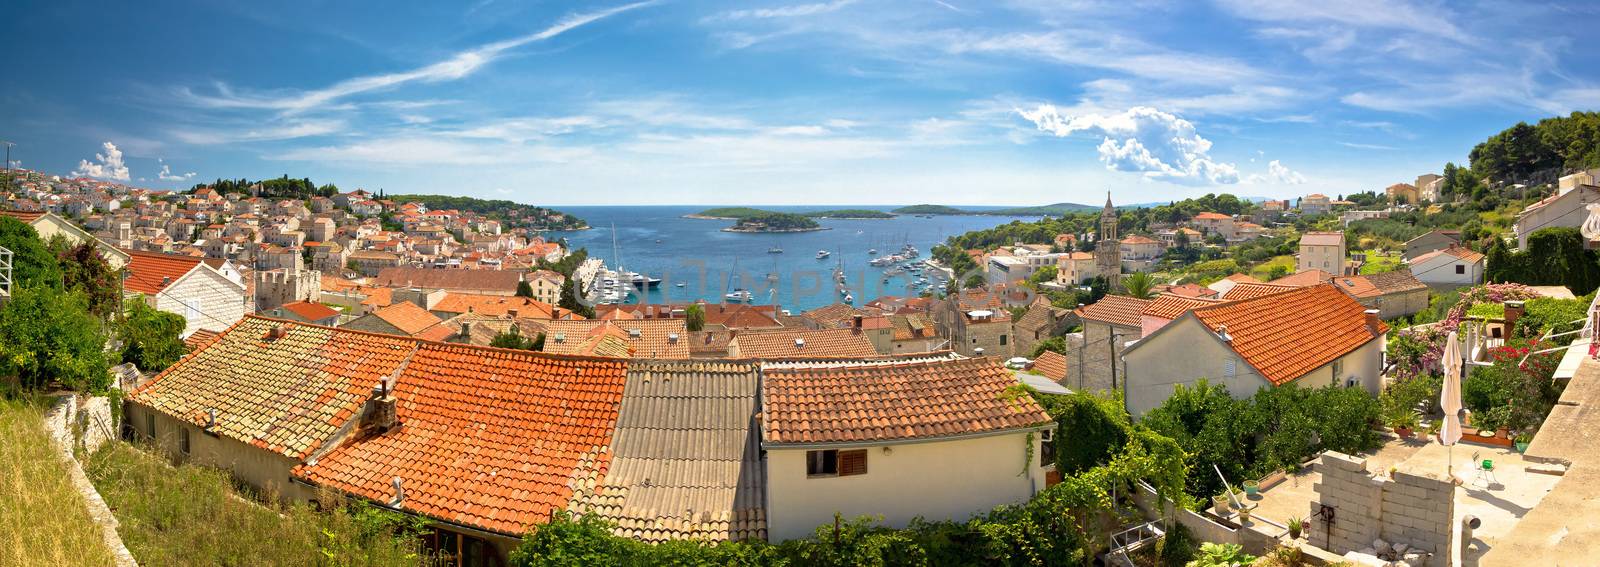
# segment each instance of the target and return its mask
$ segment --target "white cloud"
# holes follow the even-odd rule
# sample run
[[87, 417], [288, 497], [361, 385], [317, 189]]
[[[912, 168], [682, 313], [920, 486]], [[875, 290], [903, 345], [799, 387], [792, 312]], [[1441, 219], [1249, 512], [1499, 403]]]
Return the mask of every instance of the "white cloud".
[[1347, 147], [1358, 149], [1381, 150], [1398, 150], [1399, 148], [1391, 146], [1372, 144], [1345, 142], [1341, 141], [1337, 144]]
[[346, 129], [346, 122], [339, 120], [293, 120], [281, 125], [250, 129], [245, 128], [225, 130], [177, 130], [173, 132], [174, 137], [185, 143], [200, 145], [213, 145], [230, 143], [284, 140], [332, 134]]
[[1060, 137], [1085, 132], [1101, 136], [1103, 141], [1097, 148], [1100, 160], [1111, 170], [1141, 172], [1147, 178], [1190, 184], [1232, 184], [1239, 182], [1239, 172], [1233, 164], [1214, 161], [1208, 154], [1212, 142], [1198, 135], [1191, 122], [1151, 107], [1135, 107], [1119, 114], [1087, 114], [1075, 116], [1064, 115], [1053, 105], [1045, 104], [1031, 111], [1016, 109], [1017, 113], [1035, 124], [1038, 129]]
[[165, 163], [163, 159], [158, 158], [158, 161], [161, 165], [161, 169], [158, 175], [158, 179], [165, 181], [186, 181], [195, 177], [198, 174], [194, 172], [188, 172], [181, 174], [173, 174], [170, 169], [169, 165]]
[[216, 84], [216, 95], [201, 95], [186, 89], [182, 92], [194, 103], [211, 108], [236, 108], [280, 110], [289, 113], [303, 112], [324, 106], [343, 97], [420, 81], [431, 83], [457, 80], [472, 74], [495, 60], [509, 50], [532, 43], [547, 40], [584, 25], [624, 12], [653, 4], [652, 0], [624, 5], [600, 11], [572, 15], [538, 32], [487, 44], [459, 53], [445, 60], [407, 71], [353, 78], [336, 83], [326, 88], [284, 95], [250, 95], [236, 93], [225, 84]]
[[784, 6], [772, 8], [735, 10], [711, 16], [707, 20], [730, 20], [787, 18], [808, 16], [833, 12], [856, 2], [856, 0], [835, 0], [835, 1]]
[[1395, 0], [1347, 0], [1332, 2], [1321, 0], [1221, 0], [1221, 5], [1240, 17], [1259, 21], [1278, 22], [1330, 22], [1354, 27], [1407, 30], [1466, 42], [1470, 38], [1453, 24], [1449, 13], [1431, 6]]
[[94, 162], [87, 160], [80, 160], [79, 166], [71, 174], [76, 177], [90, 177], [122, 181], [130, 180], [129, 168], [124, 164], [122, 152], [110, 141], [105, 141], [102, 146], [105, 153], [96, 153]]
[[1294, 185], [1303, 184], [1307, 181], [1303, 175], [1290, 169], [1282, 164], [1279, 160], [1271, 160], [1268, 165], [1268, 171], [1269, 179], [1279, 184]]

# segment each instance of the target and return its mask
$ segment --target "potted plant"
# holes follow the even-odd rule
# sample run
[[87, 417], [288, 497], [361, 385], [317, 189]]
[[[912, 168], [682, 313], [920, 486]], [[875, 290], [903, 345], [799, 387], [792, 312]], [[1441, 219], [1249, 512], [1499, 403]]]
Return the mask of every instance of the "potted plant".
[[1247, 480], [1243, 482], [1243, 487], [1244, 493], [1248, 496], [1255, 496], [1259, 494], [1259, 482], [1255, 480]]
[[1409, 439], [1413, 437], [1414, 430], [1418, 423], [1418, 418], [1415, 412], [1410, 410], [1400, 410], [1393, 413], [1389, 420], [1389, 425], [1394, 431], [1397, 436], [1403, 439]]
[[1525, 453], [1532, 438], [1532, 433], [1526, 431], [1522, 431], [1517, 434], [1514, 440], [1515, 447], [1518, 453]]
[[1221, 494], [1213, 497], [1214, 506], [1213, 511], [1219, 516], [1226, 516], [1231, 510], [1229, 502], [1229, 498], [1227, 494]]
[[1298, 517], [1290, 517], [1287, 523], [1288, 532], [1290, 539], [1299, 539], [1302, 535], [1305, 523], [1303, 519]]

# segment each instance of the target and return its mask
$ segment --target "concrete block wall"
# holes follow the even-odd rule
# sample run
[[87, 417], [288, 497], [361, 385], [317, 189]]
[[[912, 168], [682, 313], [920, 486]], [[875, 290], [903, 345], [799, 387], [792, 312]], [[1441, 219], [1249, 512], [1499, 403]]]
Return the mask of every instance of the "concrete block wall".
[[[1419, 471], [1397, 470], [1387, 477], [1375, 475], [1368, 471], [1365, 459], [1330, 451], [1323, 454], [1317, 467], [1323, 478], [1312, 487], [1318, 499], [1310, 503], [1308, 514], [1308, 541], [1338, 554], [1371, 548], [1377, 538], [1392, 543], [1404, 543], [1411, 547], [1435, 554], [1433, 563], [1442, 565], [1449, 553], [1455, 486], [1437, 475]], [[1334, 508], [1334, 521], [1331, 527], [1318, 515], [1324, 505]]]

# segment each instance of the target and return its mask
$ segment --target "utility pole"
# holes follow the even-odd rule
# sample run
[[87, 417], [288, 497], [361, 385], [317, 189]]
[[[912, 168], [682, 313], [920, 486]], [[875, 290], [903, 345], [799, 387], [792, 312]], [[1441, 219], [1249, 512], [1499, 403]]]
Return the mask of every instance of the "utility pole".
[[4, 144], [6, 149], [5, 154], [5, 188], [8, 192], [12, 187], [11, 167], [12, 162], [10, 155], [11, 149], [15, 144], [8, 141], [0, 141], [0, 144]]
[[1116, 344], [1118, 335], [1112, 331], [1108, 344], [1108, 349], [1110, 353], [1110, 372], [1112, 391], [1118, 390], [1116, 374]]

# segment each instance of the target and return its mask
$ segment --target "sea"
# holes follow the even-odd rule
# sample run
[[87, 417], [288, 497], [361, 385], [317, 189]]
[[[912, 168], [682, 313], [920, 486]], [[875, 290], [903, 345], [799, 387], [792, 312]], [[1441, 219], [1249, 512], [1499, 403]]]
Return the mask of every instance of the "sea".
[[[757, 234], [724, 232], [734, 221], [683, 218], [706, 209], [710, 206], [565, 206], [557, 208], [588, 221], [590, 230], [547, 232], [547, 239], [565, 238], [572, 249], [586, 248], [591, 256], [603, 259], [608, 270], [621, 268], [664, 280], [659, 286], [628, 298], [629, 303], [685, 303], [703, 299], [714, 303], [723, 301], [725, 294], [737, 288], [752, 291], [752, 304], [774, 304], [796, 313], [839, 302], [833, 271], [843, 268], [847, 286], [857, 306], [883, 295], [903, 296], [916, 295], [918, 287], [907, 287], [917, 277], [906, 274], [885, 278], [886, 267], [872, 267], [869, 260], [901, 251], [905, 243], [917, 247], [923, 260], [930, 257], [932, 247], [955, 235], [1020, 220], [1031, 221], [1039, 217], [975, 215], [938, 215], [928, 218], [904, 214], [892, 219], [837, 220], [817, 219], [826, 230], [806, 232]], [[890, 211], [897, 206], [813, 206], [763, 206], [757, 208], [783, 212], [802, 212], [845, 208]], [[937, 270], [925, 270], [923, 276], [942, 289]], [[825, 260], [815, 257], [820, 249], [832, 253]]]

